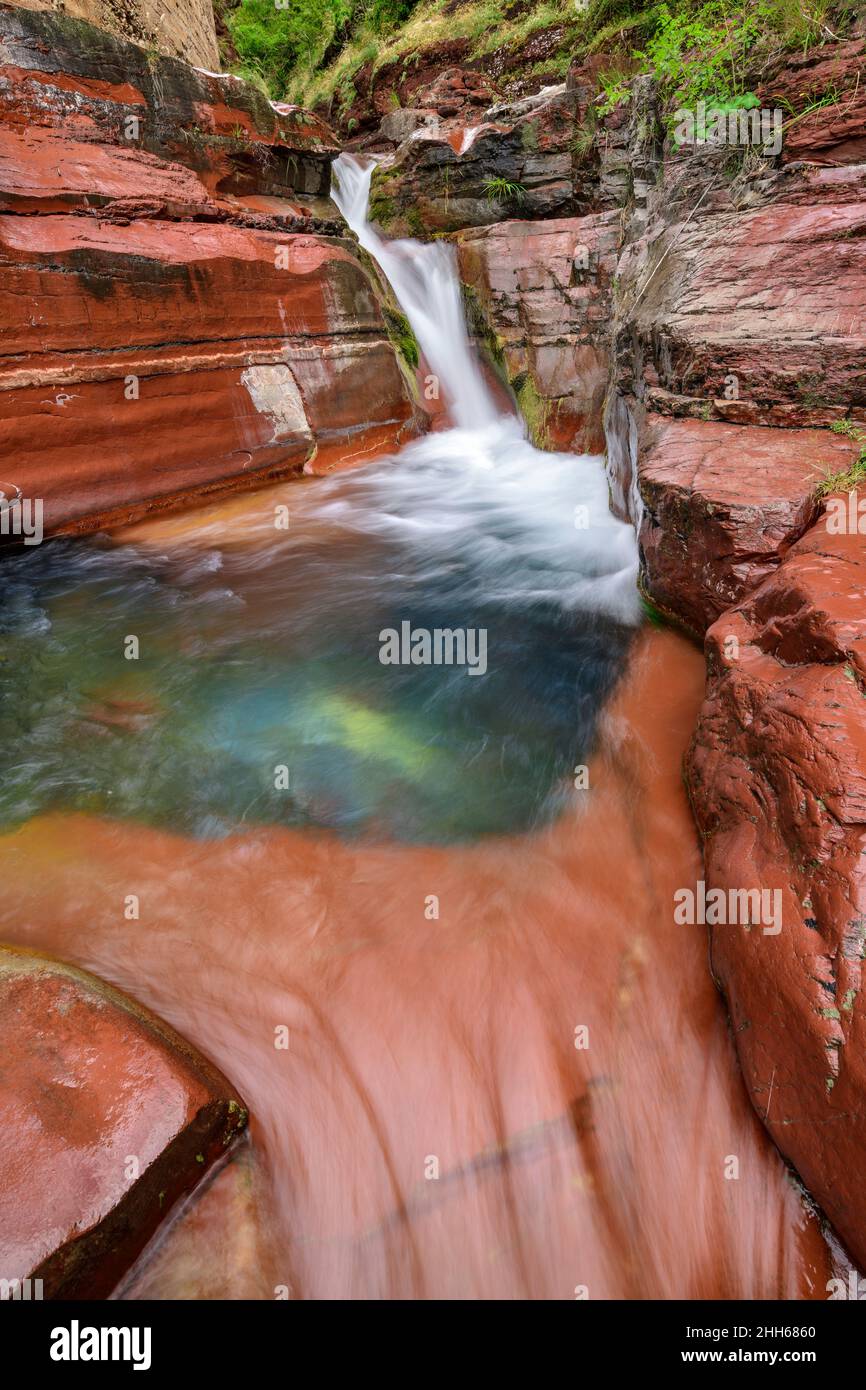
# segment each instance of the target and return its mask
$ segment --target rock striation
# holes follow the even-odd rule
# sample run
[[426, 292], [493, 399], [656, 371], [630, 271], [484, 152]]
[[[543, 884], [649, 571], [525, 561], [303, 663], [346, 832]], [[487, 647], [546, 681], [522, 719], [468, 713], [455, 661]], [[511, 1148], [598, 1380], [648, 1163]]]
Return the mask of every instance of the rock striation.
[[43, 504], [46, 535], [121, 522], [204, 495], [251, 486], [293, 472], [325, 469], [348, 453], [358, 460], [385, 449], [418, 427], [411, 380], [389, 338], [380, 295], [328, 196], [331, 162], [339, 149], [329, 129], [307, 111], [268, 102], [257, 89], [235, 78], [214, 77], [171, 58], [159, 58], [82, 22], [0, 5], [0, 314], [5, 327], [0, 352], [0, 439], [4, 486]]

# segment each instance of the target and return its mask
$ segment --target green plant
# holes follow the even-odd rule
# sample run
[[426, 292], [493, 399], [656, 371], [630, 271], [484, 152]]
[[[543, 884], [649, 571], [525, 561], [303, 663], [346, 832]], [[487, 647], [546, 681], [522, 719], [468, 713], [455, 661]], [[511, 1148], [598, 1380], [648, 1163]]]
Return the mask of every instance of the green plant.
[[603, 116], [609, 114], [620, 105], [627, 103], [631, 100], [631, 89], [628, 75], [618, 70], [607, 72], [600, 72], [598, 80], [603, 94], [604, 100], [598, 104], [597, 113]]
[[517, 182], [510, 181], [503, 177], [498, 176], [486, 180], [484, 186], [485, 196], [489, 202], [514, 203], [521, 204], [526, 201], [527, 191], [523, 185]]
[[408, 320], [401, 312], [386, 305], [383, 309], [383, 314], [389, 336], [394, 345], [401, 354], [408, 367], [413, 371], [418, 367], [420, 356], [419, 346]]
[[866, 431], [851, 420], [834, 421], [831, 428], [834, 433], [845, 436], [859, 446], [859, 456], [848, 469], [834, 473], [828, 471], [816, 489], [816, 497], [822, 498], [836, 492], [849, 492], [866, 480]]

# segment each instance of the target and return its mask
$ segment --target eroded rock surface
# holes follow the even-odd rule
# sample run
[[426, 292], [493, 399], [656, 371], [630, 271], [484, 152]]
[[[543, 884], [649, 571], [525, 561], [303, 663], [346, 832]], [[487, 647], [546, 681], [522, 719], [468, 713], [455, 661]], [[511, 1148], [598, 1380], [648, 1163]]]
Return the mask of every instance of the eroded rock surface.
[[708, 633], [709, 687], [687, 765], [693, 807], [703, 836], [707, 883], [724, 890], [767, 888], [780, 891], [780, 931], [739, 924], [710, 926], [712, 967], [729, 1001], [734, 1034], [752, 1100], [777, 1142], [821, 1204], [862, 1267], [866, 1259], [866, 1197], [860, 1177], [860, 1159], [866, 1138], [862, 1099], [866, 1085], [866, 1031], [861, 995], [866, 936], [866, 621], [866, 550], [862, 534], [830, 535], [824, 517], [789, 552], [781, 566], [738, 607], [722, 615]]
[[0, 351], [0, 433], [9, 483], [23, 496], [43, 501], [46, 534], [127, 520], [202, 494], [252, 485], [289, 472], [327, 468], [345, 449], [360, 457], [392, 445], [416, 425], [412, 391], [387, 334], [377, 290], [357, 254], [327, 194], [336, 141], [311, 113], [269, 103], [258, 90], [234, 78], [216, 78], [172, 59], [150, 60], [144, 51], [80, 22], [0, 6], [0, 258], [4, 333]]
[[815, 491], [826, 475], [846, 472], [859, 453], [853, 441], [826, 430], [779, 430], [649, 415], [645, 418], [639, 465], [639, 488], [643, 504], [640, 537], [644, 584], [655, 601], [700, 637], [717, 616], [749, 592], [776, 568], [787, 547], [799, 538], [820, 509]]
[[539, 445], [583, 453], [603, 450], [602, 407], [608, 379], [607, 329], [619, 234], [617, 214], [610, 213], [538, 222], [512, 221], [457, 234], [460, 274], [480, 315], [476, 326], [487, 346], [500, 358]]
[[192, 1190], [246, 1125], [246, 1109], [223, 1076], [174, 1032], [122, 994], [92, 976], [48, 958], [4, 947], [0, 952], [0, 1018], [4, 1040], [0, 1068], [0, 1278], [10, 1281], [42, 1280], [44, 1298], [105, 1298], [180, 1196]]

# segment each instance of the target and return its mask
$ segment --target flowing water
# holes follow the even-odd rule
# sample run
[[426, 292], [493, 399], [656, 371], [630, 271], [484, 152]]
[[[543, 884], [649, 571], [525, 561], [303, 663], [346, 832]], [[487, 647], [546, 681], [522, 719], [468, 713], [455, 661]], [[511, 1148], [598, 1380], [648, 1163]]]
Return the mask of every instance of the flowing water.
[[[1, 934], [83, 964], [152, 1006], [220, 1065], [252, 1107], [252, 1144], [197, 1200], [123, 1291], [125, 1297], [565, 1297], [793, 1297], [824, 1289], [828, 1258], [815, 1226], [748, 1105], [699, 930], [673, 926], [673, 891], [701, 876], [698, 849], [680, 781], [680, 760], [702, 695], [702, 657], [673, 633], [639, 628], [634, 532], [609, 514], [602, 460], [538, 453], [492, 399], [466, 337], [452, 255], [444, 244], [384, 243], [365, 219], [369, 171], [344, 155], [337, 165], [342, 211], [390, 280], [442, 389], [451, 424], [388, 458], [327, 481], [288, 484], [104, 538], [59, 542], [3, 560], [0, 681], [6, 761], [0, 799]], [[383, 633], [483, 633], [483, 664], [384, 664]], [[141, 903], [138, 921], [123, 912], [130, 893]]]

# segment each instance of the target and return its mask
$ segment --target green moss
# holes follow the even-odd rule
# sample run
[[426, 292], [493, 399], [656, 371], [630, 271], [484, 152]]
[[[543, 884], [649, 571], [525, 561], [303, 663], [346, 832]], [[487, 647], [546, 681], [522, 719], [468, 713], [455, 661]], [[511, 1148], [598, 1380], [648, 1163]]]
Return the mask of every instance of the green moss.
[[538, 146], [538, 133], [536, 125], [532, 121], [527, 121], [520, 127], [520, 136], [522, 148], [528, 152], [537, 150]]
[[507, 374], [504, 344], [492, 328], [478, 293], [473, 286], [462, 284], [464, 311], [470, 336], [481, 343], [504, 382], [509, 385]]
[[378, 195], [371, 198], [369, 209], [370, 220], [385, 230], [392, 224], [397, 215], [394, 200], [388, 197]]
[[423, 238], [427, 232], [417, 207], [411, 206], [406, 210], [404, 218], [407, 228], [412, 236], [418, 238]]
[[409, 368], [413, 371], [417, 369], [420, 359], [420, 352], [417, 340], [407, 318], [400, 312], [387, 305], [382, 309], [389, 338]]
[[549, 447], [549, 421], [551, 410], [551, 403], [540, 395], [530, 374], [526, 372], [521, 374], [514, 382], [516, 396], [520, 410], [526, 424], [530, 439], [537, 449], [545, 449]]

